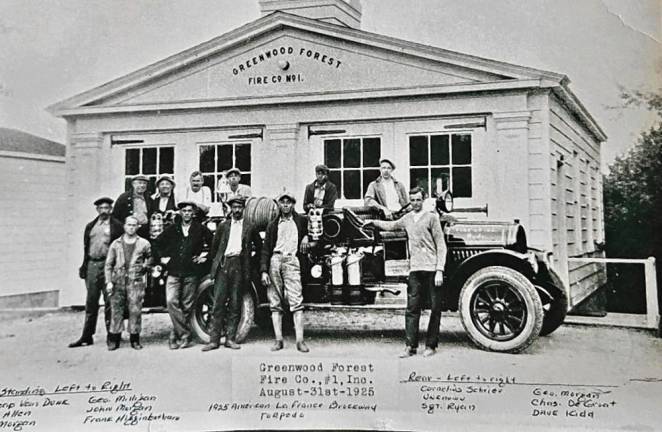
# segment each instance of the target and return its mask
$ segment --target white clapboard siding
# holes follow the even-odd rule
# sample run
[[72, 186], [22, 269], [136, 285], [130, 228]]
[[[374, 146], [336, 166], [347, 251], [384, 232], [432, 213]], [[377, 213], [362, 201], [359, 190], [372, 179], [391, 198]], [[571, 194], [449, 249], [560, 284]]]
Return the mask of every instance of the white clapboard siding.
[[10, 156], [4, 151], [0, 156], [0, 206], [2, 210], [0, 214], [0, 298], [4, 297], [53, 291], [57, 292], [60, 288], [64, 263], [64, 224], [65, 176], [64, 157], [24, 155], [15, 153]]

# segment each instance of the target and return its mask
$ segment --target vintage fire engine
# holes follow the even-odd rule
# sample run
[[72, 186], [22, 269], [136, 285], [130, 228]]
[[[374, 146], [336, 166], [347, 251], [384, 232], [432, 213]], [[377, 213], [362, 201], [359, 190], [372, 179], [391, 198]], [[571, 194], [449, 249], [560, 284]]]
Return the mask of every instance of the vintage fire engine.
[[[446, 192], [436, 200], [436, 211], [439, 215], [448, 249], [443, 288], [443, 311], [457, 311], [470, 339], [480, 348], [500, 352], [519, 352], [534, 342], [538, 336], [548, 335], [562, 324], [567, 311], [567, 291], [561, 279], [552, 267], [549, 253], [528, 247], [524, 228], [518, 222], [477, 222], [459, 221], [451, 216], [452, 197]], [[309, 237], [315, 243], [301, 264], [304, 300], [306, 310], [354, 308], [366, 310], [405, 308], [408, 257], [406, 233], [380, 231], [366, 228], [364, 220], [383, 218], [376, 209], [367, 207], [347, 207], [330, 211], [312, 211], [308, 216]], [[254, 323], [270, 327], [269, 306], [265, 289], [259, 282], [259, 251], [254, 252], [250, 288], [244, 293], [237, 335], [239, 341], [245, 339]], [[207, 330], [212, 303], [213, 280], [205, 275], [198, 288], [192, 320], [193, 329], [200, 340], [206, 342], [209, 337]], [[277, 215], [277, 205], [274, 200], [266, 198], [251, 198], [246, 203], [245, 220], [263, 231], [269, 220]], [[152, 306], [165, 304], [162, 275], [157, 272], [147, 297]], [[207, 225], [213, 229], [220, 220], [208, 220]]]

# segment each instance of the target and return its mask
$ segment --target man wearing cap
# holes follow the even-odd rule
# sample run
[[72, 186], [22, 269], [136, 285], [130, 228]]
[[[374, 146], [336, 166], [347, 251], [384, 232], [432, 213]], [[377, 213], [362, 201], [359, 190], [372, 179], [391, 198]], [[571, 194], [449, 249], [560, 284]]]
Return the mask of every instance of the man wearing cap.
[[404, 185], [393, 177], [392, 173], [395, 169], [395, 165], [390, 159], [380, 159], [380, 171], [381, 175], [375, 180], [370, 183], [367, 190], [364, 198], [364, 202], [366, 206], [379, 208], [383, 211], [387, 219], [391, 219], [393, 213], [409, 205], [409, 197]]
[[288, 192], [284, 192], [278, 197], [279, 215], [267, 225], [260, 263], [261, 279], [263, 285], [268, 287], [268, 294], [275, 336], [275, 342], [271, 350], [277, 351], [283, 348], [282, 319], [285, 304], [289, 304], [290, 310], [293, 314], [297, 348], [301, 353], [310, 351], [304, 341], [303, 316], [303, 301], [301, 275], [301, 260], [308, 249], [307, 224], [306, 218], [294, 211], [295, 197]]
[[125, 220], [127, 216], [134, 216], [138, 221], [139, 227], [138, 234], [145, 238], [149, 238], [149, 217], [152, 212], [152, 202], [147, 193], [148, 178], [143, 175], [137, 175], [132, 178], [131, 189], [121, 194], [117, 199], [112, 213], [115, 218], [121, 221]]
[[335, 184], [328, 180], [329, 168], [325, 165], [322, 164], [315, 167], [316, 180], [307, 186], [305, 190], [303, 207], [306, 212], [312, 208], [316, 208], [333, 209], [335, 202], [338, 197], [337, 189]]
[[219, 349], [223, 323], [228, 314], [225, 347], [233, 349], [240, 349], [240, 345], [236, 342], [235, 338], [240, 312], [241, 299], [250, 282], [251, 267], [250, 262], [252, 250], [260, 251], [262, 244], [259, 232], [245, 222], [243, 215], [245, 204], [245, 198], [238, 196], [229, 199], [228, 203], [231, 210], [231, 217], [224, 221], [217, 229], [212, 243], [211, 252], [212, 262], [210, 274], [215, 279], [214, 292], [214, 303], [211, 314], [210, 342], [202, 348], [202, 352]]
[[163, 175], [158, 179], [156, 184], [157, 188], [157, 192], [152, 197], [151, 208], [153, 212], [159, 211], [164, 214], [170, 210], [174, 211], [177, 207], [175, 203], [175, 199], [173, 190], [175, 186], [174, 180], [169, 175]]
[[199, 269], [197, 265], [205, 262], [207, 258], [203, 251], [203, 247], [211, 245], [212, 235], [210, 231], [193, 217], [196, 207], [195, 203], [183, 201], [178, 204], [181, 217], [180, 221], [171, 225], [164, 230], [155, 241], [155, 256], [160, 263], [160, 258], [169, 258], [166, 264], [168, 274], [166, 284], [166, 299], [167, 309], [173, 325], [169, 338], [169, 349], [187, 348], [193, 345], [193, 341], [189, 323], [196, 290], [199, 280]]
[[240, 170], [236, 168], [232, 168], [226, 172], [226, 177], [228, 181], [229, 190], [227, 198], [229, 200], [234, 197], [239, 197], [248, 198], [252, 196], [251, 189], [248, 185], [242, 184], [240, 182], [241, 178], [241, 174]]
[[104, 302], [104, 319], [107, 332], [111, 317], [111, 306], [105, 291], [104, 265], [110, 243], [121, 235], [123, 231], [122, 223], [111, 216], [113, 199], [106, 197], [102, 197], [93, 202], [98, 214], [96, 218], [87, 224], [84, 231], [84, 249], [83, 262], [79, 270], [79, 277], [85, 280], [87, 294], [85, 308], [85, 320], [82, 335], [78, 340], [69, 344], [70, 348], [84, 346], [93, 344], [93, 335], [95, 334], [99, 307], [99, 298], [103, 292]]

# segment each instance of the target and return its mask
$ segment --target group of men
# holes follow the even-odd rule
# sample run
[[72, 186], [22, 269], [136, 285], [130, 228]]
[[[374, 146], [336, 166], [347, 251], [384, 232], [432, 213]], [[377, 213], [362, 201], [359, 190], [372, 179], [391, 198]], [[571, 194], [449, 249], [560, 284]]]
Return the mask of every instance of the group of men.
[[[116, 201], [104, 196], [94, 202], [98, 216], [86, 226], [84, 233], [84, 260], [78, 274], [86, 281], [87, 292], [85, 321], [82, 336], [68, 346], [77, 347], [92, 344], [97, 322], [99, 298], [103, 295], [108, 350], [116, 350], [120, 345], [123, 321], [127, 313], [131, 347], [140, 350], [141, 311], [145, 290], [146, 272], [152, 263], [161, 263], [167, 268], [166, 293], [167, 309], [173, 325], [169, 338], [169, 349], [184, 349], [192, 346], [194, 341], [189, 323], [200, 275], [199, 267], [211, 258], [211, 275], [214, 280], [214, 297], [210, 326], [210, 340], [201, 351], [219, 349], [222, 333], [226, 336], [224, 346], [231, 349], [241, 348], [235, 339], [243, 294], [250, 284], [251, 251], [258, 251], [260, 259], [260, 280], [267, 289], [275, 340], [271, 351], [283, 350], [282, 320], [286, 307], [293, 313], [297, 351], [310, 351], [304, 340], [301, 261], [311, 245], [307, 235], [307, 219], [293, 210], [297, 199], [287, 191], [278, 196], [279, 215], [268, 223], [263, 240], [255, 228], [244, 222], [244, 207], [251, 192], [248, 186], [240, 184], [241, 171], [233, 168], [226, 175], [228, 182], [223, 198], [230, 215], [218, 226], [214, 235], [198, 220], [207, 213], [212, 202], [210, 189], [204, 184], [201, 172], [192, 172], [184, 200], [176, 204], [173, 191], [176, 182], [165, 175], [156, 181], [157, 191], [153, 196], [146, 195], [148, 179], [140, 175], [132, 177], [132, 189], [121, 194]], [[396, 166], [387, 158], [380, 161], [380, 176], [368, 186], [364, 205], [381, 208], [387, 219], [409, 205], [412, 211], [396, 221], [367, 220], [366, 224], [385, 230], [405, 230], [408, 235], [410, 262], [406, 318], [406, 348], [401, 357], [415, 355], [418, 344], [418, 328], [423, 295], [430, 289], [432, 305], [424, 356], [434, 354], [437, 346], [441, 308], [440, 287], [443, 281], [446, 248], [438, 217], [423, 210], [424, 190], [416, 187], [407, 193], [403, 185], [391, 175]], [[316, 179], [305, 188], [303, 207], [306, 211], [312, 208], [333, 209], [339, 191], [328, 178], [329, 168], [319, 164], [315, 167]], [[153, 214], [161, 214], [179, 209], [176, 221], [150, 240], [149, 221]], [[208, 246], [209, 254], [202, 251]]]

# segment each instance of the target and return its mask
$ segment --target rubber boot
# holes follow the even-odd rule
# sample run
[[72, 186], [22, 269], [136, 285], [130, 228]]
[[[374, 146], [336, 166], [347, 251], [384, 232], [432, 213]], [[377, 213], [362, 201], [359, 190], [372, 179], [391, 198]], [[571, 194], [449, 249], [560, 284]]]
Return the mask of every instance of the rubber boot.
[[121, 333], [110, 333], [109, 332], [108, 337], [107, 347], [109, 351], [113, 351], [119, 348], [120, 347]]

